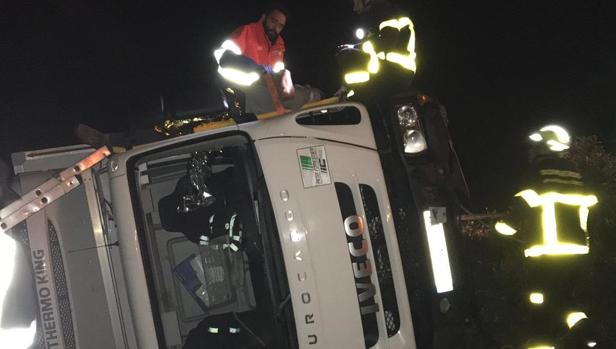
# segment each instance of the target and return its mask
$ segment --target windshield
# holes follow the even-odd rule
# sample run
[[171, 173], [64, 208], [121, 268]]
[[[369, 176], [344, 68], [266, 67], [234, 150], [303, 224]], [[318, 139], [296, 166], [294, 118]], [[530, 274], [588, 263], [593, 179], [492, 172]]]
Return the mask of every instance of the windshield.
[[141, 219], [140, 239], [144, 247], [144, 262], [149, 269], [150, 297], [157, 300], [152, 309], [158, 310], [154, 316], [156, 321], [167, 348], [287, 348], [296, 346], [293, 318], [280, 246], [266, 189], [254, 157], [248, 143], [242, 136], [233, 136], [147, 154], [135, 162], [135, 179]]

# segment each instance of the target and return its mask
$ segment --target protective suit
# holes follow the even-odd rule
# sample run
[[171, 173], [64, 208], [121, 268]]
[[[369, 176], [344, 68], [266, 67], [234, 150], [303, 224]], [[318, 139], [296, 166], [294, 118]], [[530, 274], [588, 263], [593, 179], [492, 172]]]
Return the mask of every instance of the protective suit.
[[195, 153], [189, 162], [187, 175], [180, 178], [177, 183], [174, 192], [160, 200], [158, 204], [161, 223], [165, 230], [183, 233], [190, 241], [207, 246], [212, 239], [223, 236], [229, 236], [229, 247], [234, 251], [238, 251], [242, 243], [242, 220], [251, 219], [250, 209], [252, 201], [245, 191], [241, 181], [236, 174], [237, 169], [231, 166], [220, 172], [212, 173], [210, 162], [215, 155], [204, 153]]
[[520, 286], [522, 294], [521, 304], [525, 309], [524, 334], [527, 339], [526, 348], [561, 348], [598, 347], [596, 339], [588, 328], [589, 276], [590, 262], [588, 255], [590, 250], [588, 223], [589, 212], [599, 199], [584, 185], [583, 178], [572, 163], [564, 157], [571, 139], [565, 129], [555, 125], [547, 125], [531, 135], [530, 170], [523, 187], [515, 196], [510, 216], [496, 224], [496, 231], [504, 235], [513, 235], [521, 242], [524, 256], [524, 283]]
[[[188, 162], [186, 175], [179, 179], [173, 192], [159, 201], [158, 210], [163, 228], [171, 232], [181, 232], [191, 241], [200, 245], [199, 254], [193, 255], [174, 267], [174, 273], [207, 316], [198, 326], [191, 330], [183, 348], [200, 348], [204, 347], [227, 348], [240, 348], [246, 343], [251, 341], [251, 335], [245, 332], [241, 321], [236, 313], [241, 313], [246, 317], [246, 311], [253, 310], [256, 306], [254, 296], [251, 291], [237, 291], [240, 290], [252, 290], [251, 279], [246, 275], [248, 267], [247, 260], [251, 258], [258, 258], [255, 232], [249, 229], [245, 237], [244, 222], [251, 227], [256, 227], [251, 209], [252, 199], [241, 176], [242, 166], [221, 151], [195, 152]], [[222, 171], [212, 172], [213, 165], [226, 168]], [[221, 313], [221, 308], [232, 306], [232, 310]]]

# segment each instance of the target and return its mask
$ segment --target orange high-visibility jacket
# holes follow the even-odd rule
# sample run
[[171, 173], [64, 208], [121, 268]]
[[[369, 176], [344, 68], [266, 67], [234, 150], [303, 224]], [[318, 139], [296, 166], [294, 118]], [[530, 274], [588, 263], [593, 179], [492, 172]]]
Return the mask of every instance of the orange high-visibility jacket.
[[245, 25], [235, 30], [229, 37], [241, 50], [242, 54], [250, 58], [258, 64], [272, 68], [276, 62], [283, 62], [285, 47], [284, 40], [279, 35], [274, 44], [271, 43], [266, 34], [263, 25], [262, 20]]

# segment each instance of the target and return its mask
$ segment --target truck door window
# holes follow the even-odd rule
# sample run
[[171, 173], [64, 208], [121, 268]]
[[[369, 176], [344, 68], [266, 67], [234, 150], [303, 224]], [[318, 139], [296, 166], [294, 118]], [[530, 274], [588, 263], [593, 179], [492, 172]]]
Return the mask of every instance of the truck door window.
[[[269, 243], [262, 237], [254, 208], [261, 210], [270, 206], [260, 204], [250, 188], [257, 180], [248, 176], [252, 164], [246, 162], [248, 144], [242, 136], [230, 138], [147, 155], [136, 163], [143, 230], [153, 283], [154, 292], [167, 347], [198, 348], [212, 347], [251, 348], [288, 347], [282, 335], [275, 334], [280, 318], [276, 311], [278, 299], [272, 296], [270, 271], [264, 260], [276, 254], [268, 251]], [[270, 228], [267, 233], [275, 232], [276, 228]]]
[[348, 107], [341, 107], [312, 111], [305, 113], [296, 116], [296, 122], [301, 125], [327, 126], [340, 125], [358, 125], [361, 121], [361, 112], [355, 107], [350, 106]]

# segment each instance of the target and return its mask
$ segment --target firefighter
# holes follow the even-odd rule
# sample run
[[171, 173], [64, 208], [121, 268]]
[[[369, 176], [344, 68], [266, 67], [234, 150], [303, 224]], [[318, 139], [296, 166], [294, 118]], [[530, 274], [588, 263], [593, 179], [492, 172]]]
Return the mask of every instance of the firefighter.
[[234, 349], [247, 348], [247, 346], [243, 345], [246, 340], [239, 322], [234, 317], [227, 314], [209, 316], [198, 324], [198, 326], [191, 330], [184, 344], [183, 349], [196, 349], [209, 348]]
[[209, 152], [195, 152], [188, 163], [187, 174], [178, 180], [174, 192], [160, 200], [158, 204], [161, 223], [165, 230], [181, 232], [192, 242], [205, 246], [209, 245], [212, 239], [223, 236], [227, 236], [227, 242], [224, 246], [234, 252], [240, 251], [243, 240], [242, 216], [239, 211], [244, 209], [242, 187], [234, 183], [235, 170], [232, 165], [220, 172], [212, 173], [212, 161], [223, 158], [222, 151], [211, 151]]
[[505, 221], [498, 221], [495, 226], [496, 231], [504, 235], [514, 235], [522, 242], [524, 249], [525, 282], [522, 289], [527, 318], [525, 332], [527, 348], [565, 348], [594, 347], [598, 345], [589, 328], [588, 300], [585, 294], [588, 290], [587, 278], [590, 263], [588, 255], [590, 250], [588, 224], [589, 212], [599, 200], [585, 186], [581, 175], [570, 161], [565, 158], [566, 152], [570, 145], [570, 136], [565, 129], [557, 125], [546, 125], [530, 135], [531, 146], [529, 159], [531, 171], [525, 187], [516, 194], [509, 218]]
[[233, 31], [229, 36], [214, 53], [218, 66], [218, 72], [232, 88], [240, 90], [245, 94], [246, 112], [259, 114], [276, 110], [280, 112], [283, 108], [298, 109], [306, 103], [320, 99], [320, 91], [308, 86], [293, 85], [290, 71], [286, 69], [284, 62], [285, 44], [281, 34], [286, 25], [289, 13], [285, 6], [276, 3], [267, 8], [265, 12], [258, 21], [240, 27]]
[[[226, 251], [226, 268], [232, 268], [233, 262], [239, 262], [243, 272], [245, 252], [248, 257], [258, 255], [255, 251], [254, 239], [245, 240], [243, 221], [255, 225], [249, 211], [251, 201], [243, 184], [239, 182], [237, 174], [241, 171], [240, 164], [233, 160], [233, 151], [212, 150], [193, 153], [188, 162], [186, 175], [179, 179], [173, 193], [162, 198], [158, 204], [158, 208], [162, 226], [166, 231], [181, 232], [191, 241], [207, 250], [208, 246]], [[246, 348], [245, 344], [251, 340], [252, 336], [244, 331], [242, 323], [234, 312], [206, 316], [197, 326], [191, 330], [184, 345], [185, 349], [206, 347], [219, 348]], [[213, 171], [213, 165], [227, 168], [218, 172]], [[225, 279], [233, 278], [233, 275], [224, 275]], [[239, 279], [244, 280], [243, 275]]]
[[[379, 80], [383, 83], [378, 85], [378, 89], [387, 88], [395, 82], [395, 86], [408, 86], [416, 70], [415, 34], [414, 25], [411, 19], [395, 6], [385, 1], [359, 1], [355, 1], [355, 7], [361, 15], [361, 23], [364, 27], [358, 28], [355, 33], [359, 43], [352, 45], [343, 45], [337, 56], [338, 61], [344, 73], [344, 81], [347, 86], [354, 89], [365, 87], [369, 81], [374, 88], [374, 80]], [[375, 79], [378, 75], [381, 79]]]

